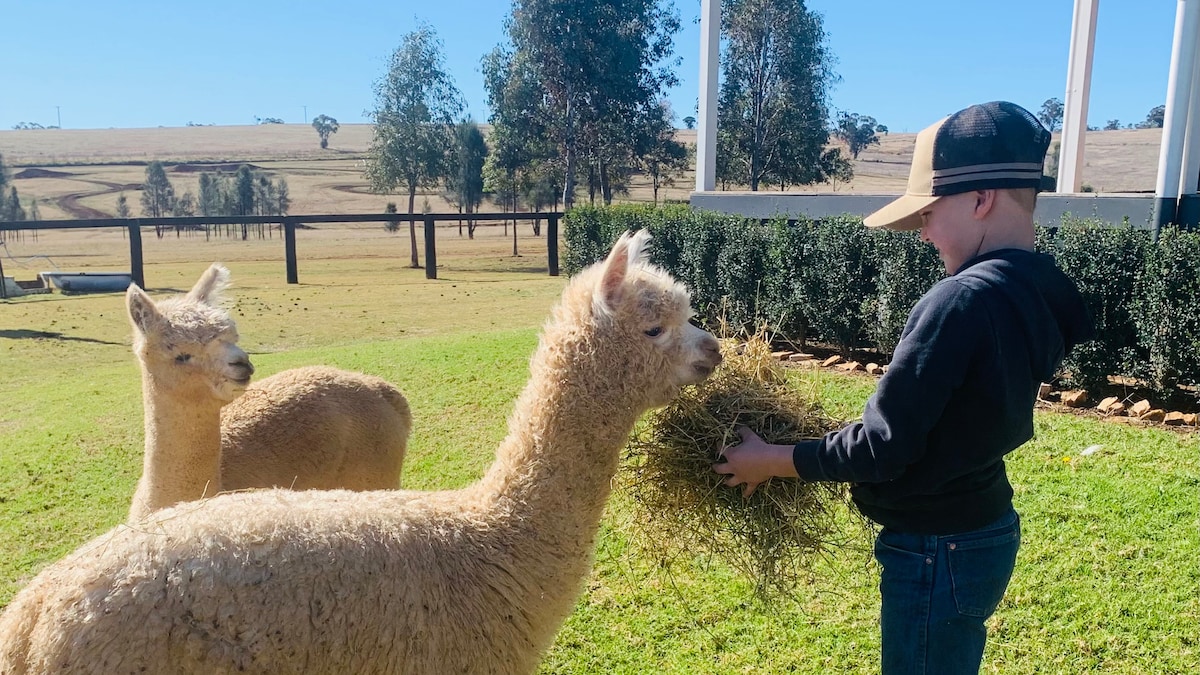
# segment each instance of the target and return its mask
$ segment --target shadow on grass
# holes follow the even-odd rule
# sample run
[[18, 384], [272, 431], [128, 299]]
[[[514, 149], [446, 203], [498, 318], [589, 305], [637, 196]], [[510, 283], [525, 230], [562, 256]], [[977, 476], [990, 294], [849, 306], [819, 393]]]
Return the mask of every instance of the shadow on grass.
[[0, 330], [0, 338], [9, 339], [53, 339], [63, 341], [84, 342], [109, 345], [115, 345], [120, 346], [124, 344], [120, 342], [114, 342], [83, 337], [68, 336], [61, 333], [22, 329], [14, 330]]

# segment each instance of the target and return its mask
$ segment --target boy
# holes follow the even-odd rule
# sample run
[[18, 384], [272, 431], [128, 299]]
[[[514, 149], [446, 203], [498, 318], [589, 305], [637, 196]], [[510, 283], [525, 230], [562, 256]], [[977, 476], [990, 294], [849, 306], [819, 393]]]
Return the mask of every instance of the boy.
[[986, 637], [985, 622], [1002, 598], [1015, 564], [1021, 531], [1002, 457], [1033, 437], [1032, 409], [1041, 382], [1050, 380], [1072, 346], [1091, 338], [1092, 326], [1078, 290], [1048, 256], [1034, 253], [1033, 212], [1050, 135], [1029, 111], [1006, 101], [967, 107], [918, 134], [906, 194], [864, 219], [865, 226], [920, 231], [922, 240], [935, 245], [949, 275], [928, 291], [912, 310], [888, 371], [867, 403], [861, 422], [793, 446], [767, 444], [749, 429], [740, 429], [742, 443], [724, 449], [715, 471], [727, 475], [726, 485], [743, 485], [746, 496], [771, 476], [850, 482], [853, 500], [862, 513], [882, 526], [874, 550], [881, 567], [881, 620], [883, 673], [978, 673]]

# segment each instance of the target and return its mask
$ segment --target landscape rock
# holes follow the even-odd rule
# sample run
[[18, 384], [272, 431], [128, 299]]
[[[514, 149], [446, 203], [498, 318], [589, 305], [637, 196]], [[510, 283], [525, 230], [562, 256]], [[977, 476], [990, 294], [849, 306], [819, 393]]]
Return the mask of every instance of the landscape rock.
[[1200, 417], [1195, 413], [1185, 413], [1183, 416], [1183, 421], [1184, 425], [1191, 426], [1197, 426], [1200, 421]]
[[821, 362], [821, 367], [829, 367], [843, 362], [845, 360], [840, 356], [834, 355], [827, 358]]
[[849, 362], [840, 364], [836, 366], [839, 370], [848, 372], [859, 371], [863, 370], [862, 364], [856, 361], [851, 361]]
[[1119, 397], [1111, 396], [1103, 399], [1096, 407], [1097, 410], [1103, 413], [1108, 413], [1110, 409], [1119, 402]]
[[815, 359], [814, 355], [806, 353], [801, 352], [797, 352], [792, 354], [788, 358], [789, 361], [797, 362], [800, 361], [810, 361]]
[[1122, 402], [1118, 402], [1108, 407], [1106, 414], [1113, 416], [1117, 416], [1125, 414], [1127, 410], [1127, 406]]
[[771, 354], [772, 358], [779, 360], [786, 360], [790, 358], [795, 352], [785, 350], [783, 351], [776, 351]]
[[1172, 426], [1179, 426], [1185, 424], [1184, 413], [1176, 411], [1171, 411], [1166, 414], [1163, 420], [1164, 424]]
[[1088, 397], [1088, 393], [1084, 390], [1073, 390], [1063, 392], [1060, 399], [1063, 404], [1068, 407], [1075, 408], [1081, 407], [1087, 403]]
[[1163, 409], [1153, 409], [1144, 413], [1138, 417], [1139, 420], [1149, 422], [1161, 422], [1165, 419], [1166, 413]]
[[1044, 399], [1050, 394], [1052, 390], [1052, 386], [1050, 384], [1042, 383], [1039, 388], [1038, 397], [1040, 399]]
[[868, 363], [865, 368], [866, 372], [871, 375], [876, 376], [883, 374], [884, 370], [883, 367], [876, 363]]
[[1142, 399], [1144, 400], [1139, 401], [1131, 406], [1128, 411], [1130, 416], [1141, 418], [1145, 414], [1151, 410], [1153, 406], [1148, 400]]

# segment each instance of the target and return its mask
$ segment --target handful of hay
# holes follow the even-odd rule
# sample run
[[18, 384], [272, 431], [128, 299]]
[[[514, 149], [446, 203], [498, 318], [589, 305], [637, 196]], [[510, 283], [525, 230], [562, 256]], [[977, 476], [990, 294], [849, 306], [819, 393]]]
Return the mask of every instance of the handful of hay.
[[746, 499], [740, 489], [721, 484], [725, 477], [711, 470], [722, 448], [738, 442], [737, 427], [748, 426], [770, 443], [795, 443], [839, 427], [839, 423], [824, 414], [814, 396], [788, 385], [783, 367], [772, 356], [769, 342], [760, 331], [744, 343], [722, 340], [723, 363], [708, 381], [682, 392], [672, 405], [650, 415], [628, 445], [630, 453], [622, 475], [626, 489], [642, 511], [635, 520], [649, 544], [648, 550], [664, 567], [681, 558], [704, 552], [722, 560], [752, 581], [759, 597], [790, 596], [807, 576], [812, 556], [853, 540], [852, 510], [841, 508], [849, 501], [845, 485], [772, 478]]

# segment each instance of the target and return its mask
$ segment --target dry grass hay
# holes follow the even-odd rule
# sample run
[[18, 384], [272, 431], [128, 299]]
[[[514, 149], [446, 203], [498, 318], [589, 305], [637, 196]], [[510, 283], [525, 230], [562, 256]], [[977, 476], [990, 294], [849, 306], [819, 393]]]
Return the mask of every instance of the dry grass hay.
[[720, 484], [724, 477], [711, 470], [720, 449], [739, 440], [735, 429], [746, 425], [771, 443], [794, 443], [839, 427], [840, 423], [823, 413], [814, 393], [805, 392], [788, 383], [783, 366], [771, 356], [771, 345], [762, 331], [745, 341], [722, 339], [724, 362], [707, 382], [684, 391], [671, 406], [652, 413], [629, 442], [629, 456], [620, 479], [640, 510], [633, 522], [646, 541], [648, 553], [664, 566], [704, 553], [723, 561], [752, 582], [757, 595], [764, 600], [793, 597], [800, 584], [808, 579], [813, 556], [857, 542], [866, 531], [860, 516], [848, 505], [848, 492], [843, 484], [805, 482], [792, 479], [771, 479], [745, 499], [741, 490]]

